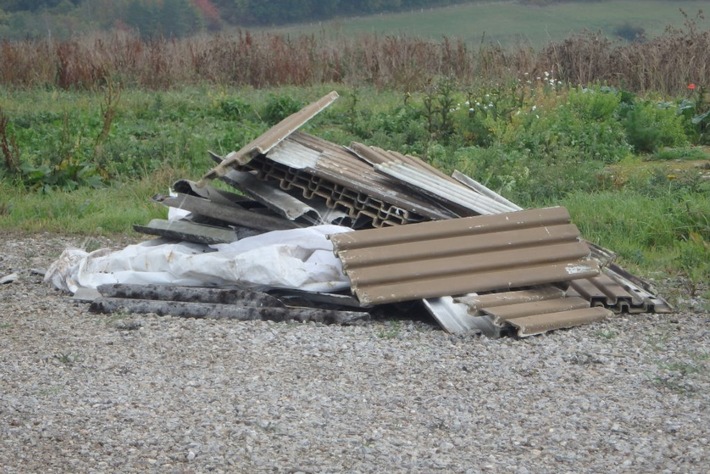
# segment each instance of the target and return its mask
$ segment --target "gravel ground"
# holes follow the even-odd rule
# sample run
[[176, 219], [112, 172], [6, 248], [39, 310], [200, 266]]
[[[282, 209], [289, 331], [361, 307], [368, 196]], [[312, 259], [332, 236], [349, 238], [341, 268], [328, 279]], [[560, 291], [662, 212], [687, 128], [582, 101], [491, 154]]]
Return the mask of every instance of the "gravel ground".
[[[32, 268], [46, 268], [67, 245], [81, 245], [81, 238], [49, 235], [9, 235], [0, 242], [0, 277], [17, 272], [19, 280], [0, 286], [0, 472], [32, 472], [482, 472], [709, 472], [710, 464], [710, 315], [695, 309], [668, 315], [623, 315], [606, 322], [520, 340], [449, 336], [429, 320], [413, 318], [380, 319], [364, 325], [347, 327], [292, 323], [214, 321], [138, 315], [97, 315], [45, 285]], [[119, 248], [130, 242], [95, 240], [89, 245]]]

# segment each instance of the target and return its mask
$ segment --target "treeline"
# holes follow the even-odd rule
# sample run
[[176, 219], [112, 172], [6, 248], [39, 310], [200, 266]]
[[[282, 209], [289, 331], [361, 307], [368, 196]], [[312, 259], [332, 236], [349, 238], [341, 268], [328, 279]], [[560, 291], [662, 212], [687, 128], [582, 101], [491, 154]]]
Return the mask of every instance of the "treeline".
[[[39, 0], [0, 0], [0, 38], [17, 39], [44, 37], [66, 38], [79, 34], [117, 29], [137, 32], [143, 38], [180, 38], [204, 31], [216, 32], [228, 27], [269, 26], [398, 11], [407, 11], [446, 6], [454, 4], [482, 2], [487, 0]], [[595, 2], [607, 0], [517, 0], [521, 3], [541, 5], [563, 1], [582, 1]]]

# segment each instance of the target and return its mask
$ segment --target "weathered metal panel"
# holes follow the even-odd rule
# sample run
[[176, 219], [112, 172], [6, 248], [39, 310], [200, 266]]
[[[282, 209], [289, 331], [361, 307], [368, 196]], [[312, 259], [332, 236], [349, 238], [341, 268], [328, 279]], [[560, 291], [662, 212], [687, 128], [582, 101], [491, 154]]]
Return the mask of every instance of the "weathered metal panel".
[[603, 319], [612, 315], [611, 311], [598, 307], [590, 308], [589, 302], [579, 297], [570, 297], [561, 289], [551, 285], [522, 290], [492, 293], [480, 295], [474, 294], [453, 299], [466, 306], [470, 317], [476, 319], [488, 317], [492, 328], [497, 328], [497, 331], [489, 328], [483, 333], [494, 337], [507, 332], [512, 328], [522, 337], [541, 333], [556, 329], [571, 327]]
[[238, 235], [235, 231], [221, 227], [203, 225], [182, 220], [176, 221], [170, 221], [158, 219], [153, 219], [146, 225], [134, 225], [134, 230], [145, 234], [160, 236], [174, 240], [198, 243], [210, 245], [220, 243], [227, 243], [235, 241], [239, 239]]
[[200, 186], [195, 182], [183, 179], [173, 183], [172, 188], [174, 192], [200, 197], [219, 204], [234, 205], [238, 205], [244, 207], [250, 202], [249, 198], [227, 191], [217, 189], [208, 184]]
[[229, 170], [222, 176], [222, 180], [240, 190], [252, 198], [283, 217], [290, 220], [302, 219], [308, 222], [318, 223], [322, 222], [321, 216], [316, 209], [282, 190], [259, 179], [251, 173]]
[[346, 248], [339, 253], [339, 259], [348, 265], [354, 258], [359, 265], [380, 265], [438, 257], [445, 257], [456, 256], [466, 252], [490, 252], [498, 250], [519, 248], [546, 243], [567, 242], [574, 241], [579, 234], [578, 229], [572, 224], [557, 224], [544, 227], [538, 227], [508, 231], [501, 231], [490, 234], [488, 238], [472, 241], [470, 235], [461, 235], [442, 238], [437, 241], [437, 245], [433, 248], [423, 247], [418, 241], [397, 243], [369, 248], [363, 248], [352, 251]]
[[410, 155], [406, 155], [393, 151], [386, 151], [378, 147], [374, 146], [369, 147], [361, 143], [353, 142], [349, 148], [351, 151], [374, 167], [379, 164], [396, 163], [404, 163], [428, 173], [441, 179], [449, 181], [452, 185], [460, 185], [456, 180], [448, 176], [435, 167], [416, 157]]
[[426, 309], [437, 321], [443, 329], [450, 333], [457, 334], [461, 334], [475, 332], [483, 332], [486, 330], [493, 329], [489, 318], [485, 316], [474, 317], [469, 315], [467, 306], [456, 302], [452, 297], [448, 296], [437, 298], [431, 298], [422, 300]]
[[[488, 243], [496, 244], [494, 234], [483, 239], [473, 239], [472, 250], [465, 249], [455, 255], [447, 256], [440, 255], [438, 242], [423, 242], [420, 246], [420, 250], [431, 249], [431, 254], [423, 258], [394, 263], [388, 261], [387, 248], [381, 249], [383, 261], [363, 267], [356, 259], [349, 260], [355, 264], [347, 268], [357, 267], [357, 271], [350, 275], [351, 282], [354, 286], [384, 284], [406, 280], [436, 279], [446, 275], [456, 275], [474, 273], [495, 272], [510, 268], [520, 269], [550, 262], [565, 261], [575, 261], [587, 256], [589, 252], [584, 243], [578, 242], [545, 245], [532, 248], [528, 247], [489, 251]], [[564, 277], [561, 281], [569, 279]]]
[[[457, 273], [447, 273], [419, 278], [403, 275], [389, 275], [387, 282], [379, 281], [371, 285], [366, 281], [352, 282], [352, 289], [361, 301], [366, 304], [381, 304], [450, 295], [457, 295], [466, 293], [509, 289], [546, 283], [567, 281], [596, 275], [600, 271], [596, 262], [587, 260], [574, 262], [548, 263], [526, 267], [515, 267], [508, 269], [497, 269], [480, 273], [461, 272]], [[346, 269], [346, 274], [353, 279], [353, 274], [357, 274], [357, 271]]]
[[506, 206], [507, 206], [508, 212], [512, 212], [518, 210], [522, 210], [523, 208], [488, 188], [484, 185], [464, 174], [456, 170], [455, 170], [452, 176], [456, 181], [468, 187], [481, 194], [485, 195], [498, 202]]
[[256, 213], [233, 205], [219, 204], [199, 197], [183, 194], [179, 194], [176, 196], [154, 196], [154, 200], [167, 206], [186, 210], [190, 212], [222, 221], [228, 223], [265, 231], [280, 230], [297, 228], [301, 226], [289, 220], [275, 216]]
[[565, 297], [565, 291], [552, 285], [535, 288], [497, 293], [492, 293], [480, 295], [475, 294], [462, 296], [455, 299], [455, 300], [464, 304], [467, 306], [471, 315], [477, 315], [484, 314], [483, 309], [488, 308], [492, 308], [505, 305], [525, 303], [553, 299], [561, 298]]
[[570, 287], [570, 293], [579, 295], [590, 301], [593, 306], [604, 306], [618, 313], [630, 313], [653, 312], [662, 313], [671, 312], [672, 308], [666, 301], [643, 288], [634, 282], [625, 278], [623, 274], [615, 272], [613, 268], [604, 268], [599, 276], [584, 280], [575, 281]]
[[652, 288], [651, 284], [630, 273], [618, 265], [612, 263], [604, 268], [604, 273], [626, 289], [633, 296], [632, 303], [631, 312], [645, 312], [668, 313], [674, 311], [669, 303], [656, 295], [656, 290]]
[[347, 233], [333, 237], [335, 243], [337, 239], [338, 251], [352, 249], [417, 242], [428, 239], [437, 239], [461, 236], [469, 236], [494, 232], [511, 231], [537, 227], [546, 227], [570, 223], [570, 215], [564, 207], [552, 207], [548, 208], [527, 210], [500, 215], [482, 216], [421, 223], [414, 226], [410, 225], [406, 226], [380, 229], [362, 230], [355, 233]]
[[406, 163], [398, 162], [390, 162], [375, 165], [375, 169], [390, 176], [443, 201], [451, 203], [462, 208], [470, 210], [478, 214], [492, 214], [509, 212], [509, 207], [458, 183], [440, 177]]
[[504, 305], [485, 309], [484, 312], [494, 316], [496, 323], [509, 322], [514, 319], [536, 315], [557, 313], [590, 307], [589, 302], [579, 297], [560, 297], [562, 298], [548, 299], [532, 302], [528, 302]]
[[553, 313], [534, 315], [512, 319], [507, 322], [518, 329], [518, 336], [523, 337], [530, 336], [546, 332], [557, 329], [568, 328], [591, 323], [605, 319], [613, 313], [605, 308], [593, 307], [582, 308]]
[[[361, 302], [377, 304], [495, 290], [509, 289], [555, 282], [561, 282], [597, 275], [599, 271], [598, 265], [587, 257], [589, 253], [587, 246], [578, 240], [579, 232], [550, 232], [548, 240], [540, 237], [546, 234], [545, 229], [569, 223], [569, 215], [564, 208], [547, 208], [494, 215], [455, 219], [387, 228], [360, 231], [331, 236], [335, 251], [343, 263], [344, 270], [351, 280], [351, 287]], [[411, 253], [396, 251], [397, 247], [404, 245]], [[524, 234], [522, 239], [514, 239], [513, 232]], [[450, 240], [455, 238], [456, 248], [449, 249]], [[534, 229], [530, 238], [525, 235], [529, 229]], [[498, 233], [503, 233], [507, 240], [498, 238]]]
[[571, 284], [570, 290], [576, 293], [590, 302], [594, 306], [600, 306], [613, 307], [618, 306], [620, 310], [625, 306], [627, 311], [632, 302], [632, 295], [627, 292], [624, 288], [609, 277], [603, 273], [596, 277], [578, 281]]
[[[324, 170], [319, 170], [317, 175], [313, 169], [294, 169], [264, 158], [260, 157], [251, 161], [244, 169], [257, 170], [259, 179], [273, 182], [283, 190], [291, 194], [298, 193], [305, 199], [323, 199], [329, 208], [342, 209], [355, 221], [360, 220], [364, 217], [368, 219], [367, 223], [374, 227], [403, 224], [411, 222], [422, 222], [425, 217], [369, 194], [372, 189], [361, 192], [355, 190], [351, 182], [339, 175], [335, 174], [339, 182], [329, 179], [331, 176]], [[437, 218], [450, 217], [447, 213], [441, 212], [436, 214]], [[396, 199], [387, 199], [393, 201]]]
[[455, 215], [442, 207], [413, 195], [394, 182], [389, 182], [386, 177], [380, 175], [356, 158], [328, 152], [320, 157], [316, 169], [307, 167], [300, 169], [292, 168], [272, 160], [267, 156], [258, 156], [240, 169], [256, 172], [259, 179], [274, 183], [283, 190], [292, 194], [297, 191], [305, 199], [323, 198], [329, 208], [342, 208], [354, 221], [364, 215], [372, 219], [372, 226], [395, 225], [432, 219], [448, 218]]
[[288, 117], [283, 120], [253, 141], [246, 145], [238, 151], [232, 152], [226, 156], [224, 161], [204, 175], [202, 181], [215, 178], [221, 176], [232, 166], [245, 164], [257, 155], [264, 154], [268, 152], [299, 128], [312, 118], [334, 102], [338, 97], [338, 93], [334, 91]]

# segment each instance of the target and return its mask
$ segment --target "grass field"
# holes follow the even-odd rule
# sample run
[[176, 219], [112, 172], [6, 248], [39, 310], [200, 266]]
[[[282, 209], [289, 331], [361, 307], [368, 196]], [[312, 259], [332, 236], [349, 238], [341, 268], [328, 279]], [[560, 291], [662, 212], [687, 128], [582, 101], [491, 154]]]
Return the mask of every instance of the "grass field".
[[[625, 24], [644, 29], [647, 37], [658, 36], [669, 24], [680, 28], [685, 20], [679, 9], [683, 9], [692, 19], [707, 3], [703, 1], [680, 1], [624, 0], [604, 2], [566, 3], [545, 7], [524, 6], [514, 1], [502, 1], [479, 4], [467, 4], [435, 9], [335, 20], [316, 24], [298, 25], [270, 30], [285, 34], [307, 33], [324, 34], [328, 36], [370, 34], [401, 34], [439, 39], [443, 36], [465, 39], [469, 44], [478, 44], [483, 38], [487, 42], [498, 42], [505, 46], [524, 44], [540, 47], [552, 41], [559, 41], [585, 29], [603, 32], [613, 37], [615, 29]], [[710, 17], [696, 20], [700, 29], [710, 29]]]

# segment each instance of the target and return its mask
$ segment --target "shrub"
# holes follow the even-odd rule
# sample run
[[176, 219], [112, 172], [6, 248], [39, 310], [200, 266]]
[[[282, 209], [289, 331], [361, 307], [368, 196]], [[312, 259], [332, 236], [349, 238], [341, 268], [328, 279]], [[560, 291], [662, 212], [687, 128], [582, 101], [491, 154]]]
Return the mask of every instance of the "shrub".
[[563, 101], [551, 108], [532, 108], [524, 114], [524, 118], [514, 122], [517, 126], [508, 133], [504, 140], [511, 146], [515, 146], [530, 153], [532, 157], [550, 162], [560, 163], [571, 158], [575, 162], [598, 161], [605, 163], [616, 163], [630, 153], [630, 148], [626, 141], [624, 130], [614, 114], [621, 96], [613, 91], [606, 91], [599, 89], [574, 89], [569, 91], [566, 102]]
[[626, 105], [620, 109], [620, 114], [627, 138], [628, 143], [632, 146], [637, 153], [652, 153], [664, 147], [681, 146], [686, 145], [688, 141], [684, 128], [683, 117], [678, 113], [678, 109], [673, 104], [666, 102], [638, 101], [631, 105]]

